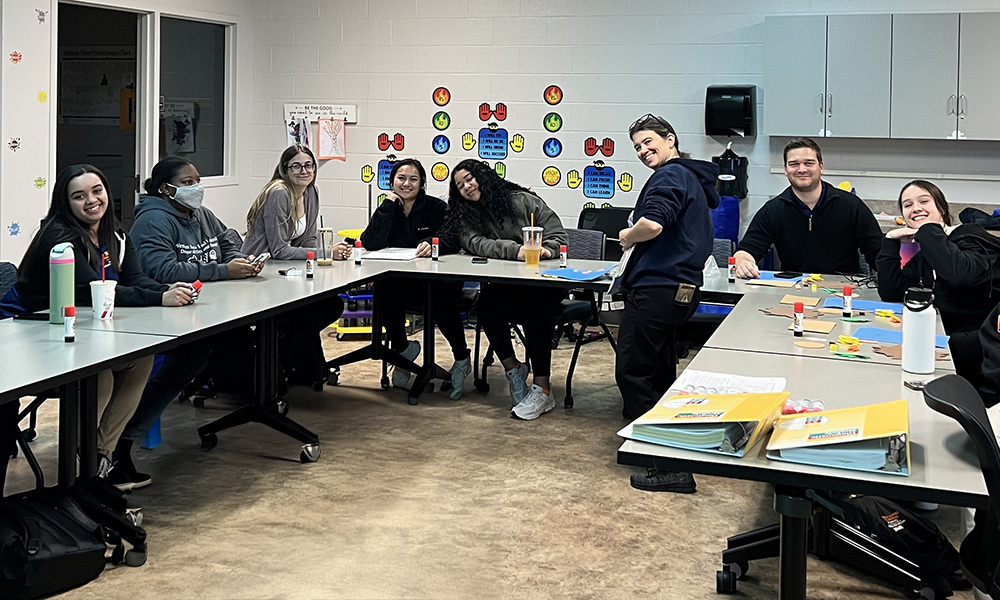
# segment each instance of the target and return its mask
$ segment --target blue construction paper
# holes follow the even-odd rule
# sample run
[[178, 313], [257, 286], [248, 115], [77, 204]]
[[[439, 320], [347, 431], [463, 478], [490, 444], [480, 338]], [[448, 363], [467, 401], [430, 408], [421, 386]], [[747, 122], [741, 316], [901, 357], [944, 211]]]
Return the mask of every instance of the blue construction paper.
[[[893, 303], [858, 299], [856, 298], [852, 300], [852, 310], [861, 310], [874, 312], [876, 310], [880, 310], [884, 309], [891, 310], [897, 314], [902, 314], [903, 310], [903, 305], [899, 303]], [[824, 308], [843, 308], [843, 298], [838, 296], [825, 299], [823, 304]]]
[[785, 281], [798, 282], [805, 278], [808, 275], [804, 274], [795, 278], [779, 278], [775, 276], [776, 271], [761, 270], [759, 275], [756, 279], [765, 280], [774, 280]]
[[[868, 326], [863, 326], [854, 331], [852, 335], [860, 340], [893, 344], [901, 344], [903, 340], [902, 330], [891, 330], [878, 327]], [[935, 335], [935, 346], [939, 348], [946, 348], [949, 336], [945, 335]]]
[[554, 269], [549, 269], [541, 272], [541, 276], [551, 277], [575, 281], [593, 281], [604, 277], [608, 271], [613, 269], [618, 265], [600, 269], [589, 270], [583, 271], [566, 267]]

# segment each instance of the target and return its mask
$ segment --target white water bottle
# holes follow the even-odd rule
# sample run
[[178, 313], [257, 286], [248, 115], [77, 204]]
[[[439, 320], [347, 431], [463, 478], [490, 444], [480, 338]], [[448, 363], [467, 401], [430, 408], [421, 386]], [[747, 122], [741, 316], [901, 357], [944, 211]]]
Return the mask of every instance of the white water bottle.
[[902, 322], [903, 341], [902, 346], [902, 368], [905, 372], [917, 374], [930, 374], [934, 371], [935, 353], [935, 333], [936, 313], [933, 307], [934, 296], [931, 289], [912, 287], [905, 292]]

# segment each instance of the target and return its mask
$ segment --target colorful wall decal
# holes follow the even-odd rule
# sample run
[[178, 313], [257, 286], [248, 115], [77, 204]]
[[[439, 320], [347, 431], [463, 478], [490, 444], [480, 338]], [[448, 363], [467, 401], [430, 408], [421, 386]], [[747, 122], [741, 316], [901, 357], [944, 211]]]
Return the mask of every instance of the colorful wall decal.
[[438, 162], [433, 165], [431, 170], [432, 176], [435, 180], [440, 182], [445, 181], [448, 177], [449, 173], [449, 169], [447, 165], [442, 162]]
[[451, 97], [450, 91], [445, 87], [438, 87], [433, 91], [432, 95], [432, 99], [435, 105], [439, 106], [443, 106], [447, 105], [450, 101]]
[[497, 161], [494, 166], [494, 170], [501, 179], [505, 179], [506, 169], [506, 165], [502, 162]]
[[37, 9], [35, 10], [39, 25], [45, 24], [47, 15], [49, 11], [44, 11]]
[[507, 158], [508, 137], [508, 133], [506, 129], [500, 129], [497, 123], [490, 123], [488, 127], [480, 129], [479, 134], [479, 158], [486, 160], [501, 160]]
[[10, 236], [18, 236], [21, 230], [20, 226], [18, 222], [12, 222], [7, 228]]
[[606, 157], [611, 157], [614, 152], [614, 142], [611, 138], [605, 137], [600, 145], [599, 145], [594, 137], [588, 137], [584, 142], [584, 153], [588, 156], [594, 156], [599, 151]]
[[623, 172], [620, 177], [617, 183], [619, 188], [623, 192], [629, 192], [632, 190], [633, 182], [633, 176], [629, 173]]
[[593, 202], [587, 202], [583, 204], [582, 208], [586, 209], [589, 208], [596, 208], [596, 204]]
[[361, 178], [364, 183], [370, 183], [374, 178], [375, 172], [372, 166], [367, 164], [362, 167], [361, 172]]
[[543, 125], [546, 130], [551, 133], [555, 133], [561, 129], [563, 123], [562, 118], [558, 113], [551, 112], [546, 115], [543, 120]]
[[33, 186], [37, 189], [42, 189], [47, 183], [46, 178], [40, 176], [33, 179]]
[[554, 166], [549, 166], [542, 171], [542, 179], [545, 184], [549, 186], [554, 186], [558, 184], [561, 179], [561, 174], [558, 168]]
[[503, 103], [497, 103], [495, 109], [491, 109], [489, 103], [482, 103], [479, 108], [479, 118], [483, 121], [488, 121], [492, 116], [498, 121], [505, 121], [507, 114], [507, 106]]
[[568, 187], [572, 189], [577, 189], [582, 182], [579, 171], [573, 169], [567, 173], [567, 179], [566, 179]]
[[377, 185], [380, 189], [389, 190], [392, 188], [390, 179], [391, 169], [396, 160], [395, 155], [388, 155], [386, 159], [380, 160], [378, 164], [378, 174]]
[[440, 112], [435, 113], [432, 119], [432, 123], [435, 129], [442, 131], [447, 129], [450, 125], [450, 117], [448, 113], [443, 111], [438, 111]]
[[523, 150], [524, 146], [524, 137], [520, 133], [513, 135], [510, 141], [510, 148], [515, 152], [519, 153]]
[[601, 208], [613, 208], [613, 206], [611, 203], [605, 202], [603, 204], [602, 202]]
[[8, 143], [8, 147], [11, 151], [15, 152], [21, 148], [21, 137], [12, 137]]
[[561, 141], [555, 138], [548, 138], [543, 144], [542, 148], [545, 155], [550, 158], [555, 158], [561, 154], [563, 147]]
[[556, 105], [560, 103], [563, 97], [563, 93], [560, 87], [556, 85], [550, 85], [544, 90], [543, 97], [546, 103], [550, 105]]
[[47, 92], [43, 90], [39, 90], [37, 93], [37, 100], [39, 103], [43, 103], [47, 102], [48, 96]]
[[377, 143], [380, 151], [386, 151], [391, 147], [397, 151], [402, 151], [405, 146], [405, 136], [397, 131], [391, 139], [387, 133], [383, 132], [378, 137]]
[[23, 58], [22, 54], [16, 51], [12, 51], [9, 55], [10, 62], [14, 64], [18, 64]]
[[443, 154], [447, 152], [450, 148], [450, 141], [447, 136], [442, 135], [438, 135], [433, 139], [432, 143], [432, 147], [434, 151], [438, 154]]
[[586, 167], [584, 171], [583, 182], [583, 192], [585, 197], [603, 199], [609, 199], [614, 196], [615, 188], [615, 172], [613, 167], [605, 166], [603, 161], [598, 160], [592, 165]]
[[462, 145], [464, 150], [469, 151], [475, 146], [476, 140], [474, 134], [470, 132], [465, 132], [462, 137]]

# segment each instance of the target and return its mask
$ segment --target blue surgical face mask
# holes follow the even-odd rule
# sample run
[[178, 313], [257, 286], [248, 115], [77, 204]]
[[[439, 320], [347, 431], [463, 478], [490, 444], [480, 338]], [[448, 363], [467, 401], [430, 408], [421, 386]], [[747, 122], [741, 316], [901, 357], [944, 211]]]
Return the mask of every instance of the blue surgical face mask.
[[176, 189], [171, 199], [180, 204], [192, 210], [195, 210], [201, 207], [203, 201], [204, 189], [200, 182], [192, 185], [179, 187], [168, 184]]

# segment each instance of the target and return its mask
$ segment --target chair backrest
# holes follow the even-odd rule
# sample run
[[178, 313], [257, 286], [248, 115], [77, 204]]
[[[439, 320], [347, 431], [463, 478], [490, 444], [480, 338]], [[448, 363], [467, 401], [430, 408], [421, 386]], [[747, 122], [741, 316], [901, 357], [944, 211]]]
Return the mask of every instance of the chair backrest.
[[618, 238], [619, 232], [628, 226], [628, 218], [633, 209], [626, 207], [613, 207], [609, 206], [600, 208], [596, 207], [590, 207], [582, 209], [578, 219], [577, 229], [602, 231], [606, 235], [605, 250], [605, 259], [617, 261], [621, 258], [622, 252]]
[[605, 255], [605, 241], [606, 237], [604, 232], [596, 230], [576, 229], [571, 228], [566, 230], [568, 235], [568, 254], [570, 258], [588, 260], [603, 260]]
[[15, 284], [17, 280], [17, 269], [14, 264], [7, 262], [0, 262], [0, 300], [4, 297]]
[[1000, 599], [1000, 545], [996, 544], [1000, 533], [997, 510], [1000, 499], [1000, 450], [983, 402], [973, 385], [958, 375], [950, 374], [927, 383], [923, 391], [925, 402], [932, 409], [956, 420], [970, 436], [982, 469], [990, 499], [987, 511], [977, 511], [974, 528], [962, 543], [960, 552], [963, 570], [970, 581], [980, 590]]
[[723, 269], [728, 268], [728, 259], [735, 253], [735, 243], [729, 239], [714, 238], [712, 254], [715, 259], [718, 266]]

